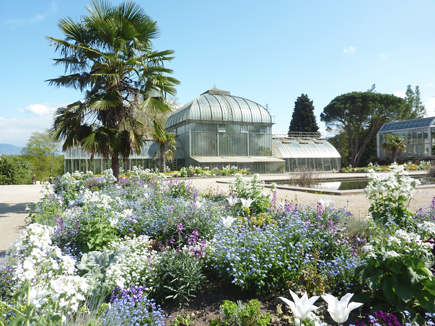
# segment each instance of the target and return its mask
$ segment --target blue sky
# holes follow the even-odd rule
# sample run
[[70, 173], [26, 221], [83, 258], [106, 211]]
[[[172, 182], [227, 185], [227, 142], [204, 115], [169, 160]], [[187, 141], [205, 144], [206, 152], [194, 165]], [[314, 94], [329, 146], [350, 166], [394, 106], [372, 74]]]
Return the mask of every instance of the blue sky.
[[[179, 104], [185, 104], [214, 86], [268, 107], [275, 121], [274, 131], [287, 131], [297, 97], [303, 93], [313, 100], [318, 123], [322, 130], [326, 127], [320, 121], [320, 112], [336, 96], [353, 91], [365, 91], [375, 84], [378, 92], [402, 95], [408, 84], [420, 86], [421, 95], [429, 116], [435, 116], [435, 35], [435, 1], [371, 1], [326, 0], [312, 1], [286, 1], [224, 0], [218, 1], [161, 0], [157, 1], [137, 1], [152, 19], [157, 20], [161, 35], [154, 43], [156, 50], [175, 50], [175, 59], [167, 66], [175, 71], [173, 76], [181, 81], [177, 95]], [[0, 82], [0, 142], [21, 146], [25, 145], [32, 131], [42, 131], [51, 126], [53, 113], [56, 108], [84, 97], [78, 91], [49, 87], [45, 80], [64, 74], [62, 68], [53, 66], [52, 59], [58, 57], [44, 36], [63, 38], [57, 26], [59, 19], [68, 16], [79, 18], [87, 13], [87, 0], [17, 0], [0, 2], [1, 77]], [[115, 5], [121, 1], [111, 1]]]

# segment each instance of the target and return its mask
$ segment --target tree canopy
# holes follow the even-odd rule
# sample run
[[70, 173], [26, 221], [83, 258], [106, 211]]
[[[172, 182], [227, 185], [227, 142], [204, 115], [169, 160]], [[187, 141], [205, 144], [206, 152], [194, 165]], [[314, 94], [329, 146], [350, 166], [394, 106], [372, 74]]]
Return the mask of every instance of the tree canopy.
[[11, 156], [0, 155], [0, 185], [25, 184], [29, 182], [30, 178], [31, 170], [30, 165], [27, 161], [22, 158], [18, 156]]
[[426, 112], [426, 110], [421, 100], [419, 86], [415, 86], [415, 91], [412, 90], [412, 86], [408, 85], [407, 87], [405, 101], [406, 99], [407, 104], [412, 108], [412, 112], [409, 118], [411, 119], [415, 119], [420, 118], [424, 116]]
[[22, 155], [27, 156], [30, 160], [35, 169], [40, 173], [48, 172], [49, 169], [49, 174], [53, 174], [54, 163], [56, 158], [56, 154], [60, 152], [60, 147], [59, 142], [52, 137], [48, 130], [44, 132], [33, 131], [26, 145], [22, 150]]
[[296, 99], [294, 109], [291, 122], [290, 123], [289, 132], [317, 132], [319, 128], [316, 121], [316, 117], [314, 114], [314, 110], [313, 101], [311, 101], [306, 94], [303, 94]]
[[328, 129], [337, 129], [345, 133], [348, 142], [350, 158], [350, 163], [354, 166], [358, 166], [364, 151], [367, 145], [383, 124], [387, 122], [401, 120], [409, 118], [413, 112], [412, 108], [408, 105], [405, 100], [393, 95], [376, 93], [370, 91], [366, 92], [353, 92], [341, 95], [335, 98], [326, 106], [321, 114], [321, 120], [325, 122]]
[[143, 125], [133, 112], [137, 110], [149, 110], [153, 112], [163, 112], [171, 110], [164, 101], [167, 94], [176, 95], [175, 85], [179, 84], [178, 80], [167, 75], [173, 71], [163, 66], [165, 62], [172, 59], [173, 50], [159, 51], [153, 50], [152, 40], [158, 36], [159, 30], [155, 21], [148, 17], [140, 6], [132, 2], [126, 2], [116, 6], [104, 1], [92, 1], [88, 8], [89, 14], [76, 21], [69, 17], [60, 20], [58, 25], [64, 35], [64, 39], [47, 37], [62, 58], [55, 59], [55, 65], [63, 65], [68, 74], [48, 81], [50, 85], [73, 88], [84, 93], [84, 98], [57, 110], [52, 131], [55, 138], [64, 140], [63, 151], [76, 145], [93, 155], [97, 153], [106, 158], [111, 158], [113, 173], [118, 179], [119, 175], [119, 157], [126, 158], [134, 152], [139, 153], [145, 138], [140, 131]]

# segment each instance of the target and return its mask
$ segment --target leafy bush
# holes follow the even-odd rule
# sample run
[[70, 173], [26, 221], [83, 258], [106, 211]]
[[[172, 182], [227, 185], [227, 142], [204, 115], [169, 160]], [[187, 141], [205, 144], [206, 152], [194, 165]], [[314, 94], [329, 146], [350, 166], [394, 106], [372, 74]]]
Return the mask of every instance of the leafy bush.
[[393, 311], [397, 312], [405, 310], [409, 310], [413, 314], [424, 311], [434, 312], [435, 302], [435, 280], [430, 269], [434, 264], [435, 260], [431, 250], [433, 245], [423, 242], [418, 234], [392, 226], [388, 228], [378, 229], [376, 238], [370, 239], [370, 243], [363, 247], [365, 264], [356, 269], [356, 273], [362, 273], [363, 280], [370, 290], [362, 298], [376, 310]]
[[201, 270], [202, 264], [196, 257], [182, 251], [178, 252], [174, 250], [167, 251], [162, 256], [156, 271], [156, 286], [152, 293], [156, 299], [164, 301], [170, 299], [178, 302], [180, 306], [184, 303], [188, 301], [190, 297], [195, 297], [194, 293], [199, 290], [205, 277]]
[[240, 301], [237, 302], [237, 304], [231, 301], [225, 300], [220, 307], [222, 318], [212, 319], [210, 322], [210, 326], [266, 326], [270, 324], [270, 317], [269, 313], [265, 314], [260, 314], [260, 304], [258, 300], [250, 300], [248, 304], [245, 304]]

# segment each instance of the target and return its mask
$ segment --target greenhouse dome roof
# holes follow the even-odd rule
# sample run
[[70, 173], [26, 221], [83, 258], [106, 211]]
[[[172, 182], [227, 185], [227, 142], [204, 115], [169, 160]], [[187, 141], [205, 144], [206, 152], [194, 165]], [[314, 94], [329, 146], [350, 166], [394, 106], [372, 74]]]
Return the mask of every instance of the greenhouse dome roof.
[[173, 113], [168, 119], [166, 125], [166, 129], [175, 126], [185, 121], [215, 122], [227, 123], [225, 122], [235, 123], [245, 123], [250, 124], [255, 123], [272, 124], [272, 119], [268, 111], [262, 106], [254, 102], [244, 98], [230, 95], [229, 92], [214, 88], [205, 92], [189, 103], [183, 106]]

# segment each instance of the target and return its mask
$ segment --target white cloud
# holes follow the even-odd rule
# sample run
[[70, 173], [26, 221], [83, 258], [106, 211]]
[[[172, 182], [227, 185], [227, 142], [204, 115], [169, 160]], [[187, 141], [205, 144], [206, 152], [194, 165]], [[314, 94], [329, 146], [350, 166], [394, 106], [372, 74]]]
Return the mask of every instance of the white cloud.
[[44, 130], [52, 127], [53, 120], [52, 116], [36, 116], [20, 118], [5, 118], [0, 116], [0, 137], [1, 143], [11, 144], [17, 146], [25, 146], [32, 132], [35, 131], [43, 132]]
[[356, 49], [356, 48], [352, 46], [348, 46], [350, 47], [344, 49], [343, 52], [346, 54], [351, 54], [355, 53]]
[[401, 98], [405, 98], [406, 96], [406, 92], [404, 91], [397, 91], [393, 94], [396, 96]]
[[435, 85], [432, 83], [428, 83], [428, 87], [431, 87]]
[[5, 22], [6, 25], [8, 25], [13, 28], [20, 26], [28, 25], [32, 25], [34, 24], [42, 21], [52, 14], [57, 11], [57, 5], [55, 1], [53, 0], [50, 5], [50, 8], [46, 12], [38, 14], [30, 18], [26, 19], [12, 19]]
[[28, 113], [33, 114], [38, 116], [42, 116], [50, 114], [51, 116], [56, 110], [56, 108], [47, 105], [37, 104], [33, 104], [28, 106], [24, 109], [17, 109], [18, 112], [24, 113]]
[[423, 103], [426, 109], [426, 115], [429, 116], [434, 116], [435, 114], [435, 97], [433, 97], [428, 100], [424, 102]]
[[381, 58], [385, 60], [387, 59], [387, 55], [380, 53]]

